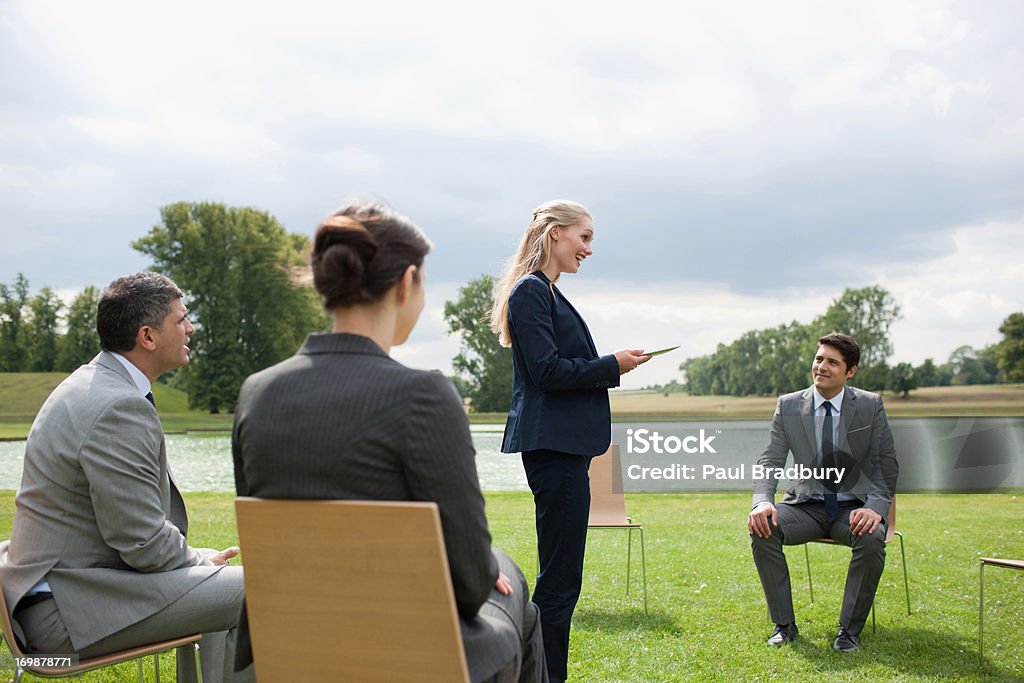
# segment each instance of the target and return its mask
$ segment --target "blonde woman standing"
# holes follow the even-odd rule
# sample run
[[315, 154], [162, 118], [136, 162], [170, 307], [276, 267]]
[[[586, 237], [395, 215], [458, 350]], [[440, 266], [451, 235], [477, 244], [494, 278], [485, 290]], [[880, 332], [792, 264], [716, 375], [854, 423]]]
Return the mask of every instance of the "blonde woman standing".
[[585, 321], [555, 285], [562, 273], [576, 273], [585, 259], [591, 256], [595, 231], [590, 213], [579, 203], [557, 199], [535, 209], [517, 252], [497, 286], [490, 326], [513, 352], [513, 394], [501, 451], [508, 453], [520, 452], [535, 502], [540, 568], [532, 600], [540, 607], [546, 661], [551, 682], [566, 680], [570, 621], [580, 593], [590, 500], [588, 469], [592, 458], [605, 452], [610, 442], [611, 422], [607, 389], [619, 385], [621, 376], [651, 358], [636, 348], [599, 356]]

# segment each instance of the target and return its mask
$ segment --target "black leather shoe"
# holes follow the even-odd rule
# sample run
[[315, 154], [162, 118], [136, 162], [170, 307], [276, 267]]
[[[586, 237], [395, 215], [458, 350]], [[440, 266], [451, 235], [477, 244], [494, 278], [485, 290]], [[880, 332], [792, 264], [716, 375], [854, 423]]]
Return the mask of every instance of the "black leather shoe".
[[777, 625], [771, 637], [767, 640], [767, 644], [771, 646], [778, 647], [793, 641], [798, 635], [798, 629], [795, 623], [786, 625]]
[[844, 627], [840, 626], [838, 634], [833, 645], [833, 649], [840, 652], [852, 652], [860, 649], [860, 638], [849, 633]]

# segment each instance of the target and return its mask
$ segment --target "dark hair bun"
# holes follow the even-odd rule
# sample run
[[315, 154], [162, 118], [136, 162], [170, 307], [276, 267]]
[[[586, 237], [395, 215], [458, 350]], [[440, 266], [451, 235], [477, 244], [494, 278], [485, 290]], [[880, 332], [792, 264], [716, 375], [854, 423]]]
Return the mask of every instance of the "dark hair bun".
[[332, 216], [320, 225], [316, 234], [312, 259], [314, 285], [329, 307], [349, 305], [369, 300], [365, 285], [366, 275], [378, 250], [377, 240], [358, 220], [345, 216]]
[[327, 309], [378, 301], [399, 281], [409, 266], [422, 267], [424, 256], [430, 251], [430, 243], [419, 229], [408, 219], [379, 204], [359, 202], [348, 204], [322, 222], [316, 232], [311, 262], [314, 286], [321, 296]]

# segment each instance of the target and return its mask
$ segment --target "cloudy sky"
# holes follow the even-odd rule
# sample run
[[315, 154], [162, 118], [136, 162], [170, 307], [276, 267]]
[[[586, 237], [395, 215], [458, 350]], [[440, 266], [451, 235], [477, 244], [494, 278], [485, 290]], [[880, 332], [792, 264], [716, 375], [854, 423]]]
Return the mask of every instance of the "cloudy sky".
[[419, 3], [233, 2], [119, 3], [0, 0], [0, 283], [23, 271], [33, 285], [71, 292], [149, 265], [128, 245], [158, 222], [158, 208], [173, 201], [215, 201], [266, 209], [293, 231], [307, 233], [347, 195], [368, 190], [419, 222], [437, 246], [428, 261], [428, 309], [412, 340], [395, 354], [410, 365], [447, 369], [459, 342], [445, 335], [440, 309], [461, 284], [483, 273], [496, 273], [512, 253], [535, 205], [562, 196], [585, 203], [596, 218], [595, 255], [561, 287], [588, 319], [599, 348], [683, 346], [626, 377], [625, 387], [668, 381], [686, 356], [705, 354], [746, 330], [815, 317], [846, 288], [878, 283], [891, 291], [905, 313], [894, 329], [895, 361], [944, 360], [956, 346], [997, 342], [999, 322], [1024, 306], [1024, 105], [1023, 5], [1016, 2], [613, 2]]

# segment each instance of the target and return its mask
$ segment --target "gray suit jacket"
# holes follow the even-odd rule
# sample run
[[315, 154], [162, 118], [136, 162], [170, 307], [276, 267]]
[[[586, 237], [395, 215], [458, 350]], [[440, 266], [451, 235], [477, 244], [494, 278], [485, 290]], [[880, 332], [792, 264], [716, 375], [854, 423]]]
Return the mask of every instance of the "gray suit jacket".
[[43, 577], [48, 581], [74, 647], [79, 650], [161, 610], [219, 570], [187, 544], [183, 530], [188, 529], [184, 505], [170, 478], [162, 429], [155, 408], [141, 395], [127, 371], [113, 355], [103, 352], [63, 381], [42, 406], [30, 430], [10, 542], [0, 547], [0, 583], [10, 610]]
[[348, 499], [432, 501], [438, 504], [469, 669], [474, 680], [487, 678], [517, 655], [518, 640], [497, 639], [477, 614], [494, 587], [498, 572], [475, 464], [475, 453], [463, 404], [450, 381], [439, 373], [410, 369], [392, 359], [367, 337], [345, 334], [312, 334], [295, 356], [249, 377], [242, 387], [236, 409], [232, 443], [237, 494], [274, 499]]
[[[887, 420], [881, 397], [876, 394], [847, 386], [841, 410], [836, 447], [837, 466], [847, 469], [840, 491], [850, 492], [867, 507], [877, 512], [885, 519], [895, 490], [899, 469], [892, 433]], [[794, 464], [821, 468], [817, 453], [812, 387], [779, 397], [771, 427], [769, 443], [758, 460], [758, 464], [776, 468], [784, 467], [789, 453], [793, 454]], [[822, 483], [812, 479], [796, 479], [787, 487], [783, 503], [802, 503], [825, 492]], [[763, 502], [774, 502], [778, 478], [771, 477], [758, 480], [754, 487], [753, 505]]]

